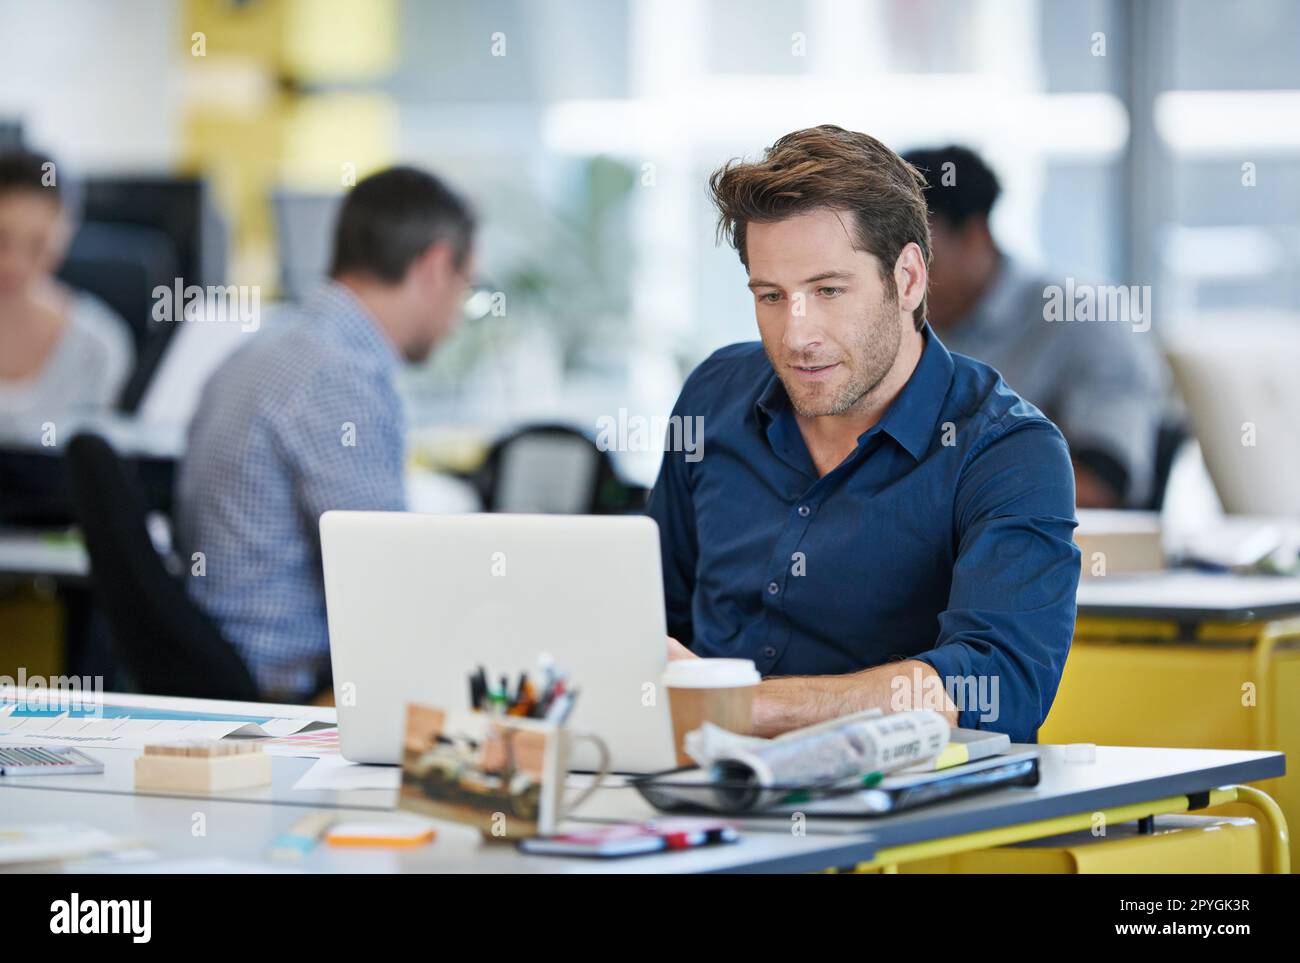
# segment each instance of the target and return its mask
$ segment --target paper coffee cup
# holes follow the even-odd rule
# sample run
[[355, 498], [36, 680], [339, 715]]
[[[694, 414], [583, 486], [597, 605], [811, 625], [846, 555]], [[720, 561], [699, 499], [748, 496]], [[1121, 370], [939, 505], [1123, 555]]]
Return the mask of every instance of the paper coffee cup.
[[662, 677], [662, 683], [668, 694], [678, 764], [682, 766], [695, 764], [684, 749], [685, 735], [707, 721], [733, 732], [747, 734], [751, 726], [753, 703], [761, 677], [755, 665], [750, 659], [680, 659], [669, 662]]

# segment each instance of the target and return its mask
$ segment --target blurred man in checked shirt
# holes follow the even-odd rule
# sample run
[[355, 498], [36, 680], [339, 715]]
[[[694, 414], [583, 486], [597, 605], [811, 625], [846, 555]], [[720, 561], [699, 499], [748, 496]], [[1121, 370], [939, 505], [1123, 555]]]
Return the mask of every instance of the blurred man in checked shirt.
[[303, 303], [297, 323], [257, 338], [226, 361], [207, 383], [192, 424], [178, 484], [177, 535], [185, 560], [203, 552], [203, 574], [188, 577], [190, 597], [212, 618], [246, 661], [265, 699], [302, 702], [327, 687], [329, 657], [317, 521], [326, 509], [403, 510], [404, 419], [393, 379], [403, 361], [422, 362], [458, 319], [471, 274], [474, 216], [467, 203], [431, 175], [411, 168], [393, 168], [364, 179], [348, 195], [338, 216], [330, 281]]

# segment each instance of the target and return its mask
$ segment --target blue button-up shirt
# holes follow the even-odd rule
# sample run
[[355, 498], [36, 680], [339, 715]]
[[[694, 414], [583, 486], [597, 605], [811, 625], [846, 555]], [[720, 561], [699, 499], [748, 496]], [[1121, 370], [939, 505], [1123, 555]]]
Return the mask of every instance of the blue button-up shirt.
[[[959, 708], [959, 726], [1007, 732], [1016, 740], [1033, 740], [1053, 701], [1072, 637], [1080, 560], [1071, 535], [1075, 526], [1073, 473], [1065, 440], [1045, 415], [1014, 393], [991, 367], [950, 352], [927, 326], [920, 363], [897, 398], [840, 465], [819, 478], [781, 383], [758, 342], [718, 350], [691, 374], [673, 413], [678, 418], [695, 418], [704, 443], [688, 451], [667, 451], [647, 509], [660, 527], [669, 631], [700, 656], [752, 658], [764, 675], [839, 675], [910, 657], [932, 665]], [[910, 692], [907, 704], [935, 706], [926, 692]], [[669, 430], [669, 440], [690, 434]]]
[[177, 490], [177, 537], [188, 570], [187, 587], [194, 601], [211, 616], [246, 661], [264, 695], [293, 700], [312, 696], [328, 664], [328, 637], [319, 543], [319, 516], [328, 509], [401, 510], [404, 506], [404, 419], [394, 380], [402, 358], [349, 288], [333, 282], [322, 287], [302, 306], [300, 318], [286, 328], [264, 331], [220, 366], [205, 386], [190, 429]]

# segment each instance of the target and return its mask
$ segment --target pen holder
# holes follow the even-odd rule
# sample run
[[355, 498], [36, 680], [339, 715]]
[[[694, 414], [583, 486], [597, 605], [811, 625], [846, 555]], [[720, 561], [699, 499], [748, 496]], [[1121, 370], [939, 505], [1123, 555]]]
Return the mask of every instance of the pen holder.
[[[539, 835], [553, 835], [561, 821], [600, 787], [609, 772], [609, 750], [596, 734], [575, 732], [560, 724], [533, 719], [416, 705], [408, 706], [402, 757], [403, 771], [399, 807], [434, 817], [476, 826], [488, 840], [508, 841]], [[592, 743], [600, 759], [593, 782], [569, 798], [565, 794], [568, 766], [574, 745], [583, 741]]]

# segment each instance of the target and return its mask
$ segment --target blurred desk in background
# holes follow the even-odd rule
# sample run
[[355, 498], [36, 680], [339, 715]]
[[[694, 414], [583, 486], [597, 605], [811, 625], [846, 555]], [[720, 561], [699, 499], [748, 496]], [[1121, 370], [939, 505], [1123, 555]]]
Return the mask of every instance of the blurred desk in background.
[[[1300, 578], [1172, 571], [1083, 579], [1078, 592], [1079, 610], [1075, 638], [1053, 708], [1038, 737], [1045, 743], [1091, 742], [1100, 744], [1280, 750], [1291, 754], [1300, 750], [1300, 676]], [[1293, 825], [1300, 825], [1300, 775], [1293, 773], [1259, 786], [1276, 799]]]
[[61, 581], [81, 582], [88, 578], [90, 569], [88, 556], [80, 537], [74, 530], [64, 529], [35, 530], [29, 529], [0, 529], [0, 575], [22, 577], [48, 577]]
[[44, 529], [71, 526], [75, 521], [69, 477], [63, 453], [66, 445], [79, 433], [88, 432], [103, 436], [130, 466], [148, 511], [170, 512], [176, 466], [184, 445], [184, 426], [150, 422], [124, 415], [68, 415], [54, 419], [48, 445], [40, 430], [31, 425], [25, 430], [10, 425], [0, 430], [0, 525], [13, 525]]

